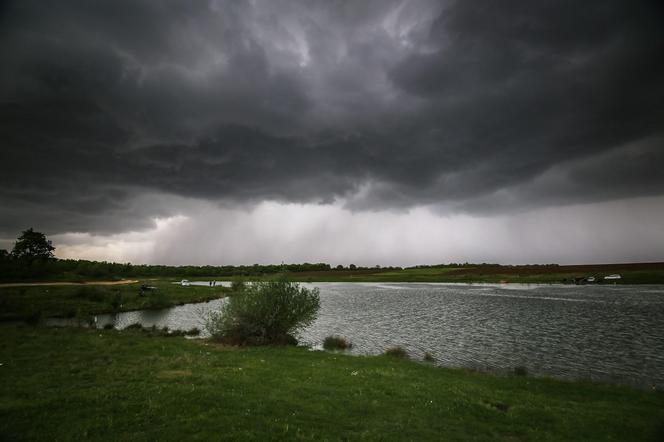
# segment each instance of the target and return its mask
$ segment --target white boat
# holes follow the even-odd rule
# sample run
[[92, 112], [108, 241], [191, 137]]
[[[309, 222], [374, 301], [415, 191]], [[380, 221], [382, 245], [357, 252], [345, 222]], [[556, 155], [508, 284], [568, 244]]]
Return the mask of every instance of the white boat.
[[617, 274], [612, 274], [604, 277], [605, 280], [617, 280], [621, 279], [621, 275]]

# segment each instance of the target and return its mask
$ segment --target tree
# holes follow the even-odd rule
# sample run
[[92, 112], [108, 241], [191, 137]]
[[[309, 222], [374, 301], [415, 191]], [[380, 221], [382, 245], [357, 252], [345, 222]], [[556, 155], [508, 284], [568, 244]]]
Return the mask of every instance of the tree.
[[56, 248], [52, 246], [51, 240], [47, 240], [46, 236], [42, 233], [34, 231], [32, 227], [23, 232], [18, 238], [11, 253], [12, 257], [16, 259], [25, 259], [29, 260], [54, 258], [53, 252]]
[[350, 264], [349, 267], [350, 270], [356, 270], [357, 268], [355, 264]]

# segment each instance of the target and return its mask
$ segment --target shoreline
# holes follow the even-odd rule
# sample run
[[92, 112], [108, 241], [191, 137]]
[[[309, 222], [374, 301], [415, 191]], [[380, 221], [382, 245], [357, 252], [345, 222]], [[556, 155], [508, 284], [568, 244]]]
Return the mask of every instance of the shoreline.
[[[341, 278], [335, 279], [331, 278], [323, 279], [299, 278], [295, 275], [291, 275], [292, 282], [303, 283], [340, 283], [393, 284], [413, 284], [484, 285], [500, 286], [505, 285], [539, 285], [568, 287], [583, 286], [593, 286], [597, 287], [606, 286], [623, 286], [664, 285], [664, 281], [658, 282], [606, 282], [584, 283], [578, 284], [558, 281], [542, 280], [523, 281], [505, 280], [497, 281], [480, 279], [476, 280], [403, 280], [395, 279], [386, 280], [367, 278]], [[175, 285], [179, 284], [178, 280], [170, 280], [174, 278], [153, 278], [128, 279], [113, 281], [70, 281], [34, 282], [12, 282], [0, 283], [0, 289], [5, 288], [51, 286], [115, 286], [135, 284], [145, 281], [155, 281], [170, 282]], [[224, 277], [208, 278], [202, 277], [191, 281], [203, 281], [214, 280], [218, 282], [233, 282], [232, 278]], [[247, 281], [258, 281], [270, 279], [273, 275], [268, 275], [254, 278], [243, 278]]]
[[0, 288], [39, 286], [77, 286], [94, 285], [107, 286], [124, 285], [138, 283], [140, 280], [130, 279], [122, 279], [124, 280], [110, 281], [106, 280], [100, 281], [85, 281], [81, 282], [69, 281], [37, 282], [16, 282], [0, 283]]

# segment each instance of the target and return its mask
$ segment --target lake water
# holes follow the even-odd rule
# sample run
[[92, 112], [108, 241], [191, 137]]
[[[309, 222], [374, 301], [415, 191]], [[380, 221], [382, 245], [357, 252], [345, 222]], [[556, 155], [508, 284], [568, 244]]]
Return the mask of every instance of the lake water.
[[[321, 309], [318, 320], [300, 335], [301, 342], [318, 348], [327, 335], [338, 334], [352, 341], [354, 354], [379, 354], [392, 345], [404, 346], [414, 358], [421, 358], [425, 352], [431, 353], [439, 365], [472, 368], [497, 372], [508, 372], [519, 366], [525, 366], [530, 374], [564, 378], [601, 380], [639, 386], [664, 388], [664, 286], [587, 285], [583, 286], [557, 285], [482, 284], [358, 283], [316, 283], [303, 285], [321, 289]], [[207, 303], [187, 305], [159, 311], [130, 312], [112, 316], [98, 316], [98, 327], [110, 322], [120, 329], [135, 322], [175, 329], [202, 328], [202, 315], [226, 301], [218, 300]]]

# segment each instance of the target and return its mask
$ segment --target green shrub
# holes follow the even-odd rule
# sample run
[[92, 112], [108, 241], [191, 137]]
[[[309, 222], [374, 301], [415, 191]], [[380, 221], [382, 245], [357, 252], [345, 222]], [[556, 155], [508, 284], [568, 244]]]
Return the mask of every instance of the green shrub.
[[74, 316], [76, 323], [78, 327], [90, 327], [94, 325], [94, 317], [90, 315], [89, 311], [86, 308], [78, 307]]
[[385, 350], [385, 355], [397, 358], [406, 359], [410, 358], [406, 350], [402, 347], [398, 346], [394, 346], [389, 348]]
[[137, 323], [133, 323], [125, 327], [125, 330], [138, 329], [142, 329], [143, 327], [141, 323], [135, 322]]
[[115, 312], [119, 311], [123, 303], [122, 293], [118, 290], [111, 297], [110, 303], [112, 311]]
[[231, 290], [234, 292], [241, 292], [245, 290], [246, 286], [246, 284], [243, 278], [238, 278], [234, 279], [231, 283]]
[[329, 336], [325, 338], [323, 344], [323, 348], [327, 350], [343, 350], [352, 348], [352, 343], [344, 338], [340, 336]]
[[159, 309], [168, 307], [170, 305], [168, 299], [166, 295], [163, 291], [156, 290], [148, 292], [147, 306], [151, 309]]
[[528, 367], [522, 366], [518, 366], [514, 368], [513, 373], [516, 376], [527, 376], [528, 373], [527, 368]]
[[200, 328], [194, 327], [185, 332], [185, 334], [188, 336], [199, 336], [201, 332]]
[[242, 345], [291, 344], [298, 342], [292, 337], [296, 331], [313, 323], [320, 307], [319, 289], [308, 289], [289, 281], [284, 276], [274, 280], [258, 282], [247, 285], [244, 290], [229, 298], [219, 311], [213, 312], [206, 317], [206, 328], [215, 339], [231, 344]]

